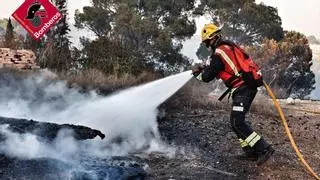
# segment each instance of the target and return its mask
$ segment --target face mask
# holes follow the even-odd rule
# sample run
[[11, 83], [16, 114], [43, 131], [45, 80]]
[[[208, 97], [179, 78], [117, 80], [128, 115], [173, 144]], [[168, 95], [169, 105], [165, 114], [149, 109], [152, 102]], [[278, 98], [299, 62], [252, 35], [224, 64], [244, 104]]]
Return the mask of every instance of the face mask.
[[210, 41], [212, 40], [209, 39], [201, 43], [207, 48], [211, 47], [210, 46]]

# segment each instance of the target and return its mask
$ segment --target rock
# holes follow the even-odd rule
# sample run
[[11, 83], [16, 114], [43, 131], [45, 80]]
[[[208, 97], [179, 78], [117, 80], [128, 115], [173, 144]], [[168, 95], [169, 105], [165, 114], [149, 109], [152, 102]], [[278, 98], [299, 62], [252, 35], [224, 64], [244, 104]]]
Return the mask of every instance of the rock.
[[304, 102], [300, 99], [296, 99], [294, 100], [295, 104], [298, 104]]
[[25, 69], [37, 69], [41, 68], [36, 64], [36, 57], [34, 52], [30, 50], [15, 50], [7, 48], [0, 48], [0, 68], [4, 67], [5, 68]]
[[292, 98], [287, 98], [286, 100], [286, 104], [289, 105], [294, 105], [295, 104], [295, 100]]

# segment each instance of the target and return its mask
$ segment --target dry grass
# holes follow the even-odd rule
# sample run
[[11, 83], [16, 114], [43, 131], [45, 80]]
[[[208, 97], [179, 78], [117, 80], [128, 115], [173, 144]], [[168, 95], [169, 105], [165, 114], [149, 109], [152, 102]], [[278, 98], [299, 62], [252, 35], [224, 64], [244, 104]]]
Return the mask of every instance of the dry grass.
[[[99, 94], [105, 95], [113, 92], [117, 90], [123, 89], [141, 84], [155, 80], [161, 78], [161, 75], [153, 72], [148, 72], [146, 71], [137, 76], [132, 75], [128, 74], [124, 74], [120, 76], [111, 75], [107, 76], [99, 70], [92, 69], [88, 70], [82, 71], [76, 73], [66, 72], [53, 72], [52, 75], [44, 74], [49, 76], [47, 78], [55, 80], [62, 80], [66, 81], [69, 87], [75, 87], [73, 86], [79, 87], [82, 92], [86, 92], [92, 90], [96, 90]], [[35, 70], [22, 70], [7, 68], [1, 68], [0, 71], [2, 73], [7, 73], [15, 77], [24, 78], [33, 75], [38, 72], [43, 71], [43, 69]]]
[[[84, 89], [88, 90], [95, 89], [102, 94], [107, 94], [113, 92], [117, 90], [126, 88], [138, 85], [152, 81], [157, 79], [162, 78], [161, 75], [155, 73], [149, 72], [144, 72], [138, 76], [133, 76], [128, 74], [124, 74], [123, 76], [119, 77], [112, 75], [106, 76], [101, 72], [97, 70], [92, 69], [75, 74], [59, 73], [59, 77], [65, 80], [71, 84], [76, 84]], [[187, 109], [200, 108], [210, 108], [217, 107], [221, 109], [225, 103], [222, 103], [216, 100], [211, 99], [208, 95], [213, 89], [212, 83], [209, 84], [198, 81], [199, 80], [192, 79], [175, 94], [164, 103], [161, 107], [168, 109], [178, 109], [183, 108]]]
[[[218, 83], [210, 84], [200, 82], [194, 79], [191, 80], [173, 96], [165, 103], [165, 107], [169, 107], [166, 109], [180, 109], [178, 108], [191, 109], [198, 108], [216, 110], [223, 109], [229, 111], [231, 107], [232, 100], [230, 97], [229, 102], [226, 96], [222, 102], [218, 101], [219, 94], [218, 92], [218, 96], [208, 96], [218, 85]], [[264, 115], [269, 116], [278, 116], [277, 112], [272, 102], [268, 96], [259, 91], [255, 99], [252, 104], [250, 111], [251, 113], [255, 113]]]
[[221, 103], [220, 101], [213, 99], [209, 97], [209, 93], [213, 91], [213, 88], [212, 83], [209, 84], [201, 82], [195, 79], [192, 79], [184, 86], [174, 95], [166, 101], [163, 105], [166, 109], [170, 110], [170, 109], [174, 110], [189, 109], [201, 108], [204, 109], [220, 109], [224, 108], [225, 104], [226, 103]]
[[254, 113], [260, 114], [268, 116], [276, 116], [278, 115], [276, 109], [273, 104], [271, 100], [267, 95], [260, 93], [258, 93], [252, 104], [251, 109], [250, 111]]
[[90, 90], [94, 89], [101, 93], [102, 94], [107, 94], [113, 92], [117, 90], [126, 88], [138, 85], [144, 83], [152, 81], [161, 77], [160, 75], [155, 73], [149, 72], [146, 71], [137, 76], [134, 76], [129, 74], [125, 74], [119, 77], [114, 75], [112, 75], [106, 76], [105, 74], [98, 70], [94, 69], [89, 69], [91, 70], [87, 70], [72, 74], [71, 74], [67, 72], [61, 72], [58, 74], [59, 78], [60, 78], [67, 81], [70, 85], [75, 84], [79, 86], [83, 89], [86, 90]]

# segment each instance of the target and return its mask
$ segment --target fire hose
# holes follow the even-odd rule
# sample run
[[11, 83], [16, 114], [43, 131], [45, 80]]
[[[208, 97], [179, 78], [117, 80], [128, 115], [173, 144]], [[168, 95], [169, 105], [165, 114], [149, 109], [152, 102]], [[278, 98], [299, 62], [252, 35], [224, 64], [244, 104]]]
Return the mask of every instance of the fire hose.
[[286, 134], [290, 141], [292, 147], [299, 159], [310, 174], [318, 180], [320, 180], [320, 177], [317, 175], [306, 161], [298, 148], [292, 135], [288, 126], [288, 124], [285, 117], [283, 112], [271, 89], [267, 84], [268, 83], [264, 82], [264, 85], [270, 97], [271, 97], [274, 104], [282, 120], [282, 123], [285, 129]]

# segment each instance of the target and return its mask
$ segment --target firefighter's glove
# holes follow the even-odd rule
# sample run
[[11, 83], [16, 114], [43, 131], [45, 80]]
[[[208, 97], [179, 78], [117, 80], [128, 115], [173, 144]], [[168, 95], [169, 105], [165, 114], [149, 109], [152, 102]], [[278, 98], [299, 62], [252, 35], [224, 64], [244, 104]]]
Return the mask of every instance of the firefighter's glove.
[[203, 69], [204, 69], [202, 65], [195, 65], [192, 69], [192, 73], [195, 78], [201, 81], [202, 79], [202, 73]]

